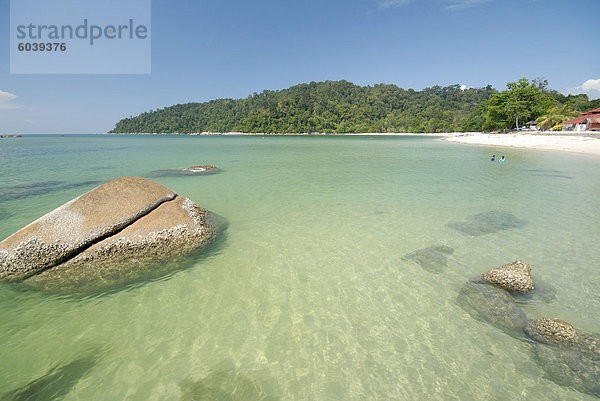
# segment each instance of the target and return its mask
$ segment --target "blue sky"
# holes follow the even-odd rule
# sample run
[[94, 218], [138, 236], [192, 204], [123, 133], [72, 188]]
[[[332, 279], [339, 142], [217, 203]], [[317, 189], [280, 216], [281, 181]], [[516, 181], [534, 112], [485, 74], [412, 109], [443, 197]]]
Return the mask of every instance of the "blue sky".
[[359, 84], [392, 83], [404, 88], [421, 89], [435, 85], [462, 84], [479, 88], [489, 84], [503, 90], [507, 82], [523, 77], [548, 79], [550, 87], [563, 92], [586, 92], [593, 98], [600, 98], [600, 22], [600, 0], [262, 0], [241, 2], [232, 0], [153, 0], [152, 5], [152, 73], [147, 75], [11, 75], [9, 65], [9, 0], [0, 0], [0, 20], [3, 32], [0, 38], [0, 133], [101, 133], [111, 129], [119, 119], [173, 104], [227, 97], [238, 98], [267, 89], [281, 89], [303, 82], [344, 79]]

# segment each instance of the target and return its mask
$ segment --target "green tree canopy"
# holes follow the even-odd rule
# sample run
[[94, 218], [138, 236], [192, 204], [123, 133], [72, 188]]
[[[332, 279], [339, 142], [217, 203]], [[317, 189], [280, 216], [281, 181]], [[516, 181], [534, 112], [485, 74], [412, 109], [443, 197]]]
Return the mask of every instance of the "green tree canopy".
[[172, 106], [121, 120], [111, 132], [122, 133], [189, 133], [209, 131], [218, 132], [281, 133], [341, 132], [432, 132], [478, 130], [481, 126], [479, 106], [497, 92], [491, 86], [475, 89], [461, 89], [459, 85], [437, 86], [420, 91], [402, 89], [394, 85], [382, 84], [371, 86], [358, 86], [346, 81], [328, 81], [316, 83], [300, 84], [283, 90], [256, 93], [244, 99], [221, 99], [203, 103], [189, 103]]
[[490, 98], [487, 107], [485, 120], [483, 129], [506, 129], [518, 127], [519, 122], [523, 123], [537, 118], [544, 113], [556, 103], [556, 99], [552, 95], [546, 88], [548, 82], [542, 81], [529, 81], [525, 77], [516, 82], [508, 82], [506, 90], [496, 94]]
[[436, 86], [418, 91], [387, 84], [378, 84], [371, 86], [359, 86], [347, 81], [332, 81], [303, 83], [278, 91], [265, 90], [242, 99], [221, 99], [200, 103], [179, 104], [120, 120], [111, 132], [118, 133], [196, 133], [208, 131], [215, 132], [279, 133], [350, 132], [408, 132], [413, 133], [471, 131], [509, 129], [546, 114], [551, 107], [561, 104], [584, 111], [600, 107], [600, 99], [592, 102], [584, 95], [562, 95], [547, 88], [547, 81], [522, 79], [508, 83], [506, 91], [498, 92], [489, 85], [483, 88], [462, 88], [458, 85]]
[[571, 110], [569, 105], [565, 104], [566, 105], [562, 105], [551, 107], [547, 112], [547, 113], [537, 118], [538, 126], [544, 130], [553, 128], [555, 125], [571, 119], [580, 115], [580, 114]]

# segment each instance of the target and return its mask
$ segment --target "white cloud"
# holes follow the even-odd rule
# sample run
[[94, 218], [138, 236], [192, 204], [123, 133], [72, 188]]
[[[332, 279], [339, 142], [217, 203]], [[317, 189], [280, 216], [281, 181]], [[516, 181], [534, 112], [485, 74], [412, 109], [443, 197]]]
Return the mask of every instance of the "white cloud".
[[600, 78], [598, 79], [590, 79], [586, 81], [579, 86], [568, 88], [567, 92], [571, 94], [579, 94], [584, 93], [593, 98], [600, 97]]
[[14, 109], [18, 107], [16, 104], [12, 103], [12, 99], [13, 100], [18, 97], [17, 96], [11, 93], [0, 90], [0, 110], [5, 109]]
[[493, 1], [494, 0], [452, 0], [452, 4], [448, 5], [446, 9], [453, 10], [458, 10], [475, 7], [476, 6]]
[[409, 3], [413, 1], [414, 0], [378, 0], [378, 9], [383, 10], [381, 9], [386, 9], [392, 7], [397, 7], [402, 6]]
[[[451, 3], [445, 7], [449, 10], [458, 10], [475, 7], [476, 6], [493, 1], [495, 0], [441, 0], [446, 3]], [[379, 10], [387, 9], [393, 7], [400, 7], [418, 0], [377, 0]], [[434, 0], [439, 2], [440, 0]]]
[[600, 91], [600, 79], [591, 79], [586, 81], [580, 86], [582, 90], [582, 91], [586, 92], [593, 91]]

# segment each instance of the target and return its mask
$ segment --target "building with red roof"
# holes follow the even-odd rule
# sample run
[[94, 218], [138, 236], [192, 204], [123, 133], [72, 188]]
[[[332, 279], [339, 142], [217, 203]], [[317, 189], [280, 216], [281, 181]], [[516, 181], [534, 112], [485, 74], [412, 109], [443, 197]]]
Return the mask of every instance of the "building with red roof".
[[600, 108], [598, 108], [584, 113], [580, 116], [562, 123], [563, 131], [600, 131]]

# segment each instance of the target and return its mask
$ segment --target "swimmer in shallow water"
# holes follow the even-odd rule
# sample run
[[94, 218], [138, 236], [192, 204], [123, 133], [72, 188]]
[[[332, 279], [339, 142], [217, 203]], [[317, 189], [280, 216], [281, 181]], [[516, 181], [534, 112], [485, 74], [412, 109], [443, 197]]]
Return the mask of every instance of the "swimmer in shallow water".
[[491, 161], [495, 161], [495, 155], [496, 154], [492, 155]]
[[503, 156], [502, 155], [499, 161], [502, 162], [506, 161], [505, 160], [505, 157]]

